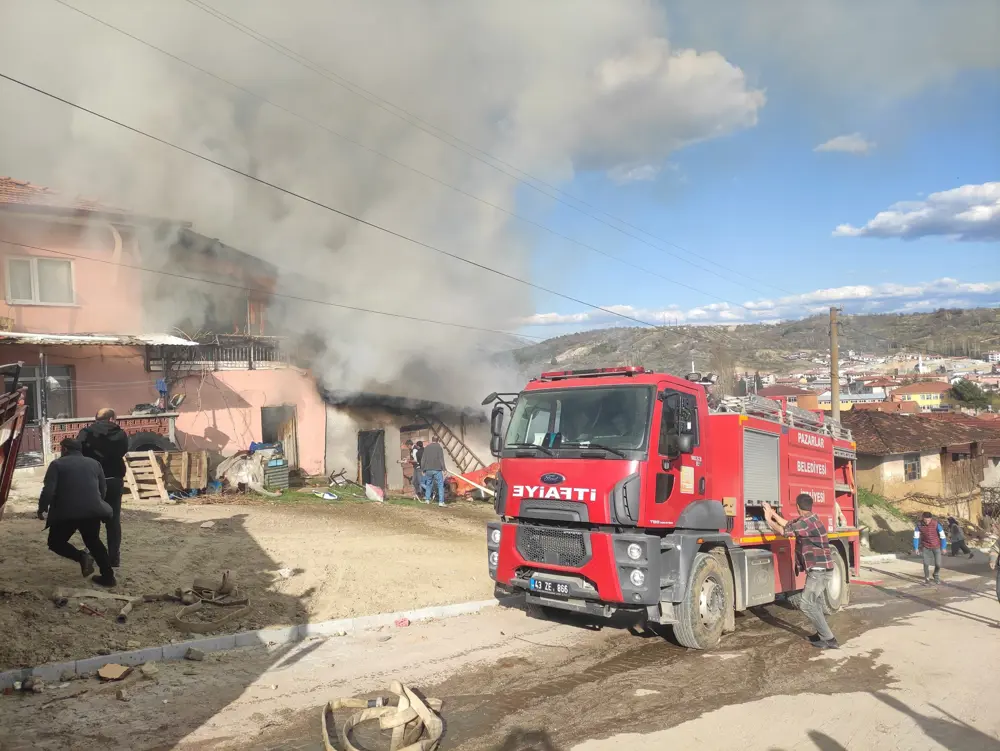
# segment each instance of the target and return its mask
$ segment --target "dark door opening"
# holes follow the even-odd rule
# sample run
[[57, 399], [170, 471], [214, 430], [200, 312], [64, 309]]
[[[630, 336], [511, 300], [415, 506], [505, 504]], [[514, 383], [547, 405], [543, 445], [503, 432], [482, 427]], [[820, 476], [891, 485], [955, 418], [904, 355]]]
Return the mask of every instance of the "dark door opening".
[[361, 480], [361, 484], [371, 484], [387, 490], [386, 465], [385, 434], [384, 430], [358, 431], [358, 451]]
[[281, 443], [285, 458], [290, 468], [297, 468], [296, 408], [292, 405], [285, 405], [281, 406], [261, 407], [262, 443]]

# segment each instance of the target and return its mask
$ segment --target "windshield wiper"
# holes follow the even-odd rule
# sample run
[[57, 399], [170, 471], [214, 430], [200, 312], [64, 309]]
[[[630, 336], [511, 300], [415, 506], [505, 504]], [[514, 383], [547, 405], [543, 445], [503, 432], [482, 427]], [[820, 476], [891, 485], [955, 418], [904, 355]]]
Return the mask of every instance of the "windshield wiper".
[[617, 455], [623, 458], [627, 458], [625, 453], [617, 449], [600, 444], [591, 442], [584, 443], [580, 442], [562, 442], [561, 445], [562, 448], [570, 447], [585, 450], [593, 449], [606, 451]]
[[541, 451], [550, 456], [553, 455], [552, 451], [545, 447], [536, 444], [528, 443], [516, 443], [512, 444], [506, 444], [505, 448], [518, 449], [535, 449]]

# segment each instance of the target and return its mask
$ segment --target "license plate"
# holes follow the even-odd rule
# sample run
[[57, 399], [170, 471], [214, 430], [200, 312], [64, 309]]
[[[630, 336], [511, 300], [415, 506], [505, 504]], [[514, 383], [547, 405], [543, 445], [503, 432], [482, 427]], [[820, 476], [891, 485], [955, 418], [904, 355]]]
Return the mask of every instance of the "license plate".
[[533, 591], [551, 594], [564, 595], [568, 596], [570, 593], [570, 588], [568, 584], [536, 579], [530, 579], [530, 587]]

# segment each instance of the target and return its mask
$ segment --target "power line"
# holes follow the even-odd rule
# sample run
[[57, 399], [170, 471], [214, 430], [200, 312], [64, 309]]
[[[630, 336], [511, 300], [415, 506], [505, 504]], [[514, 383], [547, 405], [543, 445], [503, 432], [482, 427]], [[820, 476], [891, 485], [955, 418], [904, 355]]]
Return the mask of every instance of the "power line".
[[[451, 147], [504, 174], [529, 188], [650, 247], [676, 259], [724, 279], [733, 280], [656, 245], [593, 214], [538, 187], [541, 185], [578, 203], [661, 242], [721, 268], [726, 268], [721, 264], [670, 241], [659, 237], [588, 203], [571, 194], [532, 175], [404, 109], [330, 70], [200, 0], [184, 0], [225, 24], [256, 40], [361, 98]], [[774, 284], [742, 274], [743, 278], [742, 285], [747, 280], [771, 287], [787, 294], [795, 294]], [[496, 165], [502, 165], [524, 176], [520, 178]], [[487, 161], [483, 156], [487, 157], [498, 164]], [[444, 134], [450, 141], [438, 134]]]
[[521, 337], [540, 341], [544, 338], [457, 323], [419, 317], [406, 314], [396, 313], [338, 303], [254, 288], [155, 269], [69, 253], [64, 251], [12, 241], [0, 238], [0, 244], [4, 244], [47, 252], [82, 260], [145, 272], [248, 292], [252, 292], [303, 302], [329, 306], [340, 309], [413, 321], [501, 335], [508, 337]]
[[655, 324], [650, 323], [548, 288], [471, 260], [361, 218], [354, 215], [242, 171], [223, 163], [126, 124], [0, 72], [0, 78], [10, 81], [35, 92], [157, 142], [273, 189], [366, 226], [448, 257], [466, 264], [547, 293], [634, 323], [655, 328]]
[[[61, 5], [170, 58], [253, 98], [320, 129], [359, 148], [363, 149], [438, 184], [516, 219], [576, 245], [648, 274], [655, 276], [669, 283], [752, 312], [749, 307], [731, 301], [632, 262], [562, 233], [542, 223], [523, 216], [449, 183], [305, 116], [214, 73], [72, 5], [64, 0], [53, 0]], [[724, 279], [729, 279], [709, 269], [697, 267]], [[767, 295], [762, 290], [748, 287], [762, 295]]]

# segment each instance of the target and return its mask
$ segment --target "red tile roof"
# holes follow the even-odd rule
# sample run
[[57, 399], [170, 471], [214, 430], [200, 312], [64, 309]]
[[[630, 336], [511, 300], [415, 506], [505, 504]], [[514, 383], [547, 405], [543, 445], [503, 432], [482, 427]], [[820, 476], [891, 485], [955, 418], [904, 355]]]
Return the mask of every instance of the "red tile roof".
[[758, 391], [758, 395], [766, 398], [777, 397], [796, 397], [804, 395], [814, 395], [813, 391], [808, 390], [791, 386], [780, 385], [776, 385], [763, 388]]
[[884, 402], [864, 403], [857, 403], [853, 405], [852, 410], [871, 411], [890, 413], [899, 413], [916, 414], [921, 411], [919, 403], [911, 401], [905, 402], [901, 401], [893, 402]]
[[945, 447], [964, 443], [989, 441], [995, 438], [997, 432], [988, 425], [984, 428], [972, 428], [927, 416], [849, 410], [841, 415], [843, 425], [851, 430], [856, 443], [858, 453], [879, 456], [927, 450], [940, 450]]
[[895, 388], [892, 396], [910, 394], [943, 394], [951, 389], [950, 384], [938, 381], [928, 381], [909, 384]]
[[6, 177], [0, 177], [0, 208], [44, 208], [50, 210], [62, 210], [74, 212], [88, 212], [121, 214], [130, 212], [125, 209], [109, 206], [94, 199], [82, 197], [71, 197], [46, 187], [35, 185], [27, 181]]

